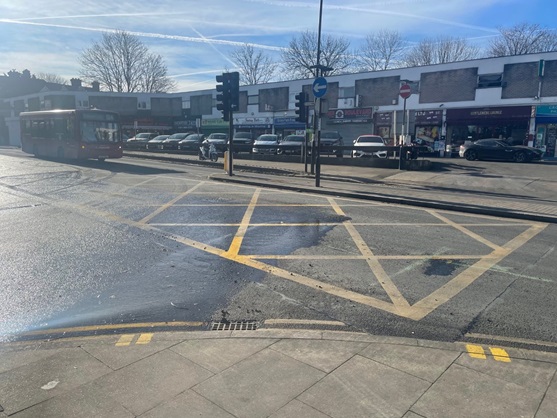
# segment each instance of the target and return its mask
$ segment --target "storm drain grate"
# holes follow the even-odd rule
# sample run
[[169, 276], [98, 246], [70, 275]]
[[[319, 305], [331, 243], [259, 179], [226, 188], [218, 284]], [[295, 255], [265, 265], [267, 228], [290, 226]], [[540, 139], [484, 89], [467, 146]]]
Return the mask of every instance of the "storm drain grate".
[[257, 325], [256, 321], [249, 320], [251, 321], [246, 321], [228, 322], [230, 321], [222, 322], [224, 321], [218, 322], [212, 322], [210, 331], [249, 331], [257, 329]]

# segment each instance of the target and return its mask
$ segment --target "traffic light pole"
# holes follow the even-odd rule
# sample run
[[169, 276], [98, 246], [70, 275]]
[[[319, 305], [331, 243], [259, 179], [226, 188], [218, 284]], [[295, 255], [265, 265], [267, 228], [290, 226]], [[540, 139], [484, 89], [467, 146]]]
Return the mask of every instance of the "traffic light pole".
[[227, 159], [228, 165], [228, 172], [229, 176], [233, 176], [233, 112], [234, 111], [230, 110], [229, 125], [229, 131], [228, 152], [228, 161]]

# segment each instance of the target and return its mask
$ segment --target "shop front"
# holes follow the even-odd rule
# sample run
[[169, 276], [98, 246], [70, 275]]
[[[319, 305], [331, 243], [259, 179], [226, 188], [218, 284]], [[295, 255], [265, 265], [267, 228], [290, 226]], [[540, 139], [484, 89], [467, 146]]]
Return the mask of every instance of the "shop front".
[[201, 119], [201, 133], [208, 135], [212, 133], [229, 133], [229, 122], [225, 121], [221, 118], [215, 118], [213, 119]]
[[183, 119], [174, 121], [174, 133], [185, 133], [192, 132], [199, 133], [200, 128], [201, 124], [201, 119], [189, 116]]
[[305, 124], [297, 121], [295, 115], [290, 117], [280, 117], [274, 118], [274, 126], [275, 132], [284, 138], [289, 135], [294, 134], [304, 135], [306, 127]]
[[510, 106], [508, 107], [468, 108], [464, 109], [447, 109], [446, 113], [447, 133], [448, 145], [453, 148], [458, 147], [466, 141], [474, 141], [479, 139], [494, 138], [503, 139], [515, 145], [521, 145], [526, 142], [532, 110], [532, 106]]
[[122, 133], [128, 137], [133, 137], [135, 134], [145, 132], [151, 132], [161, 134], [173, 134], [173, 121], [169, 118], [136, 118], [132, 116], [123, 116], [121, 119]]
[[260, 135], [267, 133], [271, 133], [273, 128], [273, 119], [270, 117], [239, 117], [234, 119], [234, 126], [235, 132], [250, 132], [255, 139]]
[[443, 118], [443, 110], [420, 110], [415, 112], [415, 120], [414, 118], [415, 131], [414, 142], [421, 146], [426, 146], [435, 151], [441, 151], [445, 149], [445, 145], [444, 141], [441, 141], [441, 134]]
[[557, 105], [541, 105], [536, 107], [535, 122], [536, 120], [536, 135], [534, 143], [534, 147], [545, 150], [544, 157], [557, 157], [556, 149], [557, 135]]
[[330, 109], [327, 113], [326, 123], [327, 127], [321, 130], [331, 130], [338, 131], [343, 138], [345, 145], [349, 144], [359, 136], [363, 134], [369, 134], [374, 131], [372, 124], [373, 120], [372, 116], [373, 112], [372, 108], [349, 108], [345, 109]]
[[382, 137], [388, 144], [392, 144], [393, 142], [392, 128], [393, 124], [393, 112], [376, 112], [373, 117], [374, 123], [374, 134]]

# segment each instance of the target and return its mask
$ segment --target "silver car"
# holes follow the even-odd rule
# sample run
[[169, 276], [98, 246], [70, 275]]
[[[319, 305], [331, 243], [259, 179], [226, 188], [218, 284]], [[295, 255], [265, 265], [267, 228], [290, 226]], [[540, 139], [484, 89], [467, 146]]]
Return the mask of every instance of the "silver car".
[[262, 134], [254, 141], [252, 153], [263, 154], [277, 154], [277, 148], [279, 144], [279, 139], [278, 135], [274, 134]]

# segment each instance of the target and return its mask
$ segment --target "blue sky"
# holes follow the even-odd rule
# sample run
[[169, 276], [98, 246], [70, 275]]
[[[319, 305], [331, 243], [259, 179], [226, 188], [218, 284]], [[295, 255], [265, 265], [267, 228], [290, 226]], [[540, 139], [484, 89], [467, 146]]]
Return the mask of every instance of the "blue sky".
[[[79, 75], [78, 54], [100, 38], [103, 30], [124, 30], [137, 34], [153, 53], [162, 55], [181, 92], [215, 87], [215, 74], [235, 68], [228, 58], [233, 49], [248, 41], [278, 60], [281, 48], [285, 48], [292, 37], [305, 30], [317, 31], [319, 0], [296, 1], [292, 0], [153, 0], [149, 1], [113, 0], [0, 0], [0, 74], [13, 69], [28, 69], [33, 73], [54, 73], [68, 79]], [[397, 29], [411, 42], [417, 42], [426, 37], [448, 35], [463, 37], [480, 46], [486, 45], [491, 37], [497, 35], [497, 26], [508, 26], [523, 22], [536, 23], [549, 28], [557, 28], [554, 0], [324, 0], [322, 31], [326, 33], [347, 38], [353, 49], [358, 48], [368, 34], [380, 29]]]

